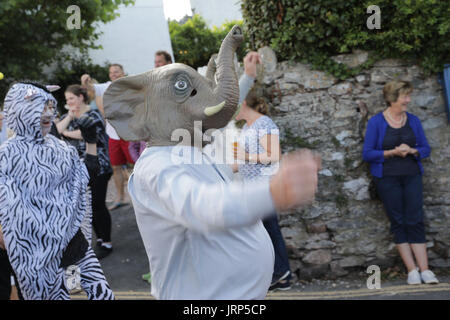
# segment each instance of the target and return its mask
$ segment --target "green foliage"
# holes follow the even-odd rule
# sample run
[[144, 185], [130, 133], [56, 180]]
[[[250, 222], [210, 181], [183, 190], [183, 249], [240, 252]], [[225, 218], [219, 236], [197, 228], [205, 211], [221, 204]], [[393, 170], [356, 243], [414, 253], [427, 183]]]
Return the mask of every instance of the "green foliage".
[[[221, 43], [227, 34], [235, 24], [242, 26], [243, 21], [230, 21], [225, 23], [219, 27], [214, 26], [212, 29], [208, 27], [204, 19], [200, 15], [196, 14], [185, 23], [183, 25], [176, 21], [169, 21], [169, 29], [174, 57], [176, 62], [183, 63], [189, 65], [195, 69], [199, 67], [206, 66], [212, 54], [216, 53], [220, 50]], [[244, 52], [243, 45], [238, 51], [238, 58], [242, 60]]]
[[[402, 58], [417, 61], [428, 73], [442, 71], [444, 63], [448, 63], [450, 58], [450, 7], [447, 1], [431, 0], [387, 0], [369, 1], [351, 0], [343, 1], [321, 0], [242, 0], [242, 8], [246, 32], [251, 35], [250, 46], [255, 49], [269, 44], [276, 52], [279, 60], [292, 60], [311, 64], [315, 69], [324, 70], [341, 79], [358, 74], [361, 70], [369, 67], [377, 60], [383, 58]], [[371, 52], [370, 60], [361, 66], [353, 70], [328, 58], [334, 55], [350, 52], [354, 49], [362, 49]], [[372, 4], [379, 5], [381, 13], [381, 29], [367, 29], [366, 21], [372, 14], [365, 11]]]
[[[5, 80], [0, 81], [0, 97], [3, 98], [10, 83], [16, 80], [25, 78], [46, 81], [42, 74], [43, 67], [61, 61], [70, 61], [75, 53], [84, 53], [90, 48], [97, 48], [95, 42], [100, 34], [94, 25], [99, 22], [105, 23], [114, 19], [117, 15], [116, 11], [121, 4], [131, 4], [135, 0], [79, 0], [75, 1], [69, 0], [0, 0], [0, 70], [5, 76]], [[80, 9], [81, 24], [80, 29], [68, 30], [67, 21], [73, 13], [67, 13], [67, 8], [75, 3]]]
[[102, 66], [98, 65], [92, 63], [86, 53], [80, 57], [75, 58], [69, 62], [64, 62], [66, 63], [59, 62], [54, 73], [49, 81], [50, 84], [58, 84], [62, 89], [59, 90], [53, 93], [58, 102], [58, 109], [61, 115], [67, 111], [64, 108], [65, 102], [64, 89], [73, 84], [80, 84], [80, 76], [85, 73], [89, 74], [94, 79], [101, 83], [109, 81], [109, 62]]

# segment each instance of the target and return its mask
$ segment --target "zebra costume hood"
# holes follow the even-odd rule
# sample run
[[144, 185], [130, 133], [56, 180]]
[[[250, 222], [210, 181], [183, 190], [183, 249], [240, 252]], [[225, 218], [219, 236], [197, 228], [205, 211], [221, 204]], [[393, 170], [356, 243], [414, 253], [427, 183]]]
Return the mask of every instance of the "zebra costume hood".
[[18, 83], [11, 87], [6, 96], [4, 104], [6, 123], [16, 134], [0, 147], [0, 223], [3, 229], [5, 243], [11, 264], [18, 277], [19, 282], [26, 299], [45, 299], [49, 294], [48, 290], [54, 285], [61, 258], [64, 250], [79, 228], [88, 207], [86, 200], [86, 192], [89, 179], [87, 169], [74, 148], [50, 134], [42, 135], [41, 118], [46, 103], [53, 101], [56, 111], [56, 100], [52, 95], [39, 88], [29, 84]]

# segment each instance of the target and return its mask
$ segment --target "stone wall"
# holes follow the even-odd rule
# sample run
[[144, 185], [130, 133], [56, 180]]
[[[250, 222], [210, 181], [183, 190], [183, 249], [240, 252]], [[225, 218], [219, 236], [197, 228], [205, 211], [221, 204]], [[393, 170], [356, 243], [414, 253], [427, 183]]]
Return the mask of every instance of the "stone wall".
[[[290, 256], [291, 269], [302, 279], [321, 276], [336, 277], [344, 275], [356, 267], [365, 268], [374, 263], [383, 268], [396, 264], [402, 265], [395, 248], [386, 215], [379, 200], [371, 200], [368, 189], [371, 178], [367, 163], [362, 162], [362, 148], [367, 121], [372, 116], [386, 108], [381, 92], [385, 83], [393, 79], [404, 79], [412, 82], [414, 89], [408, 111], [419, 117], [432, 150], [431, 156], [423, 161], [424, 169], [424, 206], [428, 253], [431, 267], [450, 267], [450, 132], [444, 108], [443, 88], [438, 84], [436, 76], [425, 77], [418, 66], [408, 65], [402, 61], [389, 59], [378, 62], [370, 69], [353, 78], [341, 81], [322, 72], [311, 70], [307, 65], [287, 62], [279, 63], [275, 72], [263, 76], [261, 88], [271, 107], [271, 116], [280, 128], [280, 137], [284, 152], [302, 147], [314, 148], [322, 155], [323, 167], [319, 176], [319, 191], [315, 201], [312, 205], [280, 217], [280, 223]], [[334, 57], [335, 61], [353, 66], [363, 63], [367, 58], [366, 52], [357, 52], [353, 54]]]

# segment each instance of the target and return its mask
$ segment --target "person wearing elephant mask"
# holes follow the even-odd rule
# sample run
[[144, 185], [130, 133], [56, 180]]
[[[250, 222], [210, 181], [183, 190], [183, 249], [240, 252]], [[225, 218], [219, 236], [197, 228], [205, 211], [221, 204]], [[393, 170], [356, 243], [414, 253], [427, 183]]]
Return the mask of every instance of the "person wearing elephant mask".
[[[230, 181], [231, 167], [216, 164], [202, 152], [202, 146], [211, 138], [207, 136], [213, 129], [225, 127], [238, 111], [239, 87], [233, 63], [233, 54], [243, 39], [242, 31], [238, 26], [234, 26], [223, 41], [217, 59], [210, 60], [206, 77], [202, 77], [194, 69], [179, 63], [167, 65], [139, 75], [125, 77], [113, 82], [104, 95], [106, 117], [123, 139], [133, 141], [146, 140], [148, 146], [139, 159], [129, 180], [128, 189], [135, 211], [138, 227], [148, 255], [152, 277], [151, 294], [158, 299], [264, 299], [271, 283], [274, 264], [274, 252], [271, 240], [260, 220], [278, 211], [284, 211], [312, 201], [317, 188], [317, 173], [320, 167], [320, 159], [307, 149], [286, 155], [282, 160], [279, 171], [270, 179], [254, 182]], [[180, 131], [189, 133], [191, 139], [177, 140]], [[203, 143], [195, 143], [197, 137], [203, 138]], [[186, 161], [186, 154], [188, 159], [201, 159], [201, 161]]]

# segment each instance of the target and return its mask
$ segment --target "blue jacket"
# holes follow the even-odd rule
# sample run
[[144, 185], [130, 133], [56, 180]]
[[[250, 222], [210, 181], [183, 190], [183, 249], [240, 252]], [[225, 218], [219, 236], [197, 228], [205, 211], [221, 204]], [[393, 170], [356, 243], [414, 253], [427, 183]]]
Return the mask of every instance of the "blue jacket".
[[[382, 146], [388, 124], [381, 112], [369, 119], [367, 126], [363, 150], [363, 160], [370, 163], [370, 171], [373, 176], [381, 178], [383, 173], [384, 153]], [[419, 154], [415, 157], [418, 163], [421, 174], [423, 174], [423, 167], [420, 160], [429, 156], [431, 150], [424, 133], [420, 120], [414, 115], [406, 112], [410, 125], [416, 137], [416, 145], [411, 147], [418, 150]]]

